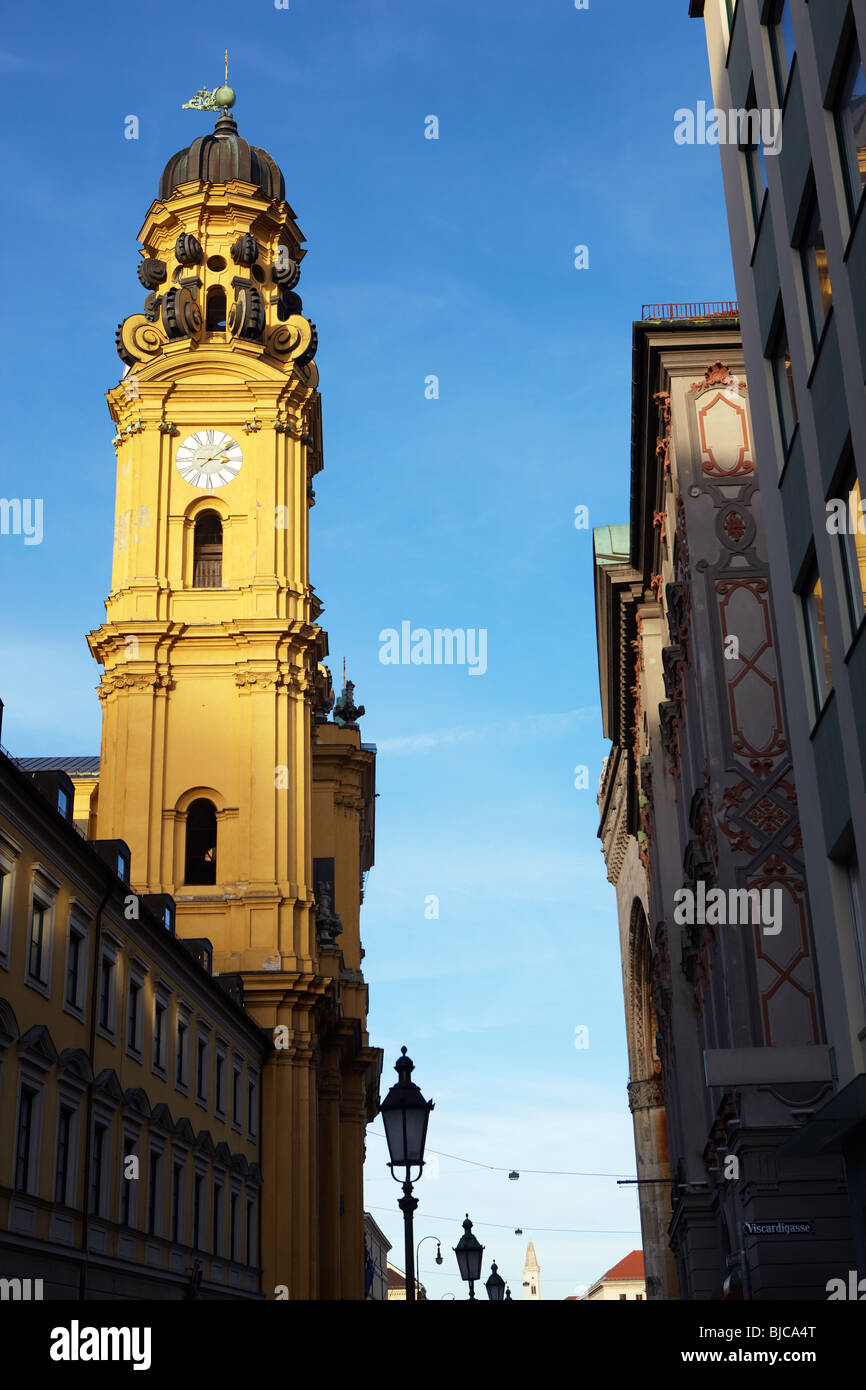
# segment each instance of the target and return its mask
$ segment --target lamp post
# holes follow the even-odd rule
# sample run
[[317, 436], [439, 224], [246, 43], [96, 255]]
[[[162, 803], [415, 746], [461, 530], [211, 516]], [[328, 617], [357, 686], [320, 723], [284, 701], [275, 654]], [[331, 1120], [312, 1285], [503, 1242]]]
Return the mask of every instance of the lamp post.
[[467, 1214], [463, 1224], [464, 1233], [454, 1250], [457, 1260], [461, 1278], [469, 1284], [469, 1300], [475, 1300], [474, 1284], [481, 1276], [482, 1261], [484, 1248], [472, 1233], [472, 1224]]
[[[390, 1156], [389, 1168], [395, 1181], [402, 1182], [403, 1196], [398, 1203], [404, 1217], [405, 1239], [406, 1301], [416, 1301], [415, 1263], [413, 1241], [413, 1214], [419, 1202], [412, 1195], [413, 1182], [419, 1181], [424, 1165], [423, 1158], [429, 1114], [435, 1103], [424, 1099], [418, 1086], [410, 1079], [414, 1066], [404, 1045], [395, 1067], [398, 1074], [398, 1082], [392, 1086], [380, 1107]], [[394, 1170], [404, 1170], [402, 1178]], [[412, 1170], [416, 1168], [417, 1173], [413, 1180]]]
[[424, 1241], [433, 1239], [437, 1241], [437, 1254], [435, 1258], [435, 1263], [440, 1266], [443, 1262], [443, 1258], [441, 1252], [441, 1239], [434, 1235], [428, 1235], [420, 1240], [417, 1244], [415, 1262], [416, 1280], [420, 1286], [420, 1246]]
[[485, 1285], [487, 1291], [488, 1297], [491, 1301], [503, 1301], [505, 1293], [505, 1282], [498, 1273], [496, 1262], [494, 1260], [491, 1267], [491, 1273]]

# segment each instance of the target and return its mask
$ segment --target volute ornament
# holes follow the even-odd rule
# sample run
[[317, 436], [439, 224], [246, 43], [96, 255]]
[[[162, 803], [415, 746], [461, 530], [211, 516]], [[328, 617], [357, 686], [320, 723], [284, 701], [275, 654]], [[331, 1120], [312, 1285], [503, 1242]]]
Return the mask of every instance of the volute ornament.
[[137, 274], [140, 282], [144, 288], [152, 291], [165, 281], [167, 273], [166, 265], [164, 261], [152, 258], [146, 258], [139, 261], [137, 268]]
[[187, 266], [198, 265], [203, 261], [203, 250], [199, 241], [193, 235], [184, 233], [179, 236], [175, 245], [175, 256], [181, 265]]
[[161, 313], [163, 326], [169, 338], [175, 339], [187, 336], [195, 337], [201, 331], [202, 323], [201, 311], [191, 290], [185, 286], [176, 286], [167, 292], [163, 299]]
[[312, 325], [303, 316], [294, 316], [285, 323], [274, 326], [265, 334], [265, 346], [270, 355], [285, 360], [291, 360], [299, 357], [310, 349], [313, 337]]
[[143, 315], [133, 315], [124, 320], [118, 327], [116, 334], [116, 349], [120, 358], [126, 365], [131, 366], [158, 353], [165, 345], [166, 337], [160, 327]]
[[252, 266], [258, 258], [260, 249], [257, 241], [251, 234], [247, 233], [239, 236], [230, 249], [232, 258], [237, 265]]
[[251, 285], [243, 285], [236, 289], [237, 298], [228, 313], [227, 324], [228, 330], [233, 336], [248, 340], [260, 340], [266, 321], [266, 313], [264, 299], [260, 292]]

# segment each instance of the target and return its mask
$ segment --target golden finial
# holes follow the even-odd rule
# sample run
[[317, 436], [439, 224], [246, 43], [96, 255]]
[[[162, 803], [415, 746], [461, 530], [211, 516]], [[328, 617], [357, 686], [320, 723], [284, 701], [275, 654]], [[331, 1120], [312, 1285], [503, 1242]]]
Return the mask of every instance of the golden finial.
[[228, 52], [226, 48], [224, 55], [225, 69], [225, 85], [215, 89], [200, 89], [190, 101], [183, 104], [182, 109], [191, 109], [224, 112], [235, 104], [236, 94], [228, 85]]

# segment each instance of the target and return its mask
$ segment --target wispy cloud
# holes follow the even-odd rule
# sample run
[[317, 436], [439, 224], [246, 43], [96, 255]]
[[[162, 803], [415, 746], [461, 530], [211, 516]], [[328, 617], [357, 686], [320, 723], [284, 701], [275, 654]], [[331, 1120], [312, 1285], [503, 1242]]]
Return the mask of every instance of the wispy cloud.
[[378, 741], [377, 746], [379, 753], [400, 756], [416, 754], [445, 746], [501, 741], [538, 739], [566, 731], [582, 720], [596, 717], [597, 711], [591, 706], [566, 712], [543, 715], [529, 715], [509, 720], [496, 721], [481, 725], [464, 725]]

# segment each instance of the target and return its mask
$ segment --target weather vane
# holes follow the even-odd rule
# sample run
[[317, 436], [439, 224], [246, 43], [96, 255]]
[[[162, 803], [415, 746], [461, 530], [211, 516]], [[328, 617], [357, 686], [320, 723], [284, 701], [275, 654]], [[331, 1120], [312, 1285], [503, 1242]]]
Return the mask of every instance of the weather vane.
[[235, 92], [228, 85], [228, 53], [225, 49], [225, 84], [217, 89], [200, 89], [191, 100], [182, 105], [182, 109], [190, 109], [206, 111], [220, 111], [229, 109], [234, 105], [236, 98]]

